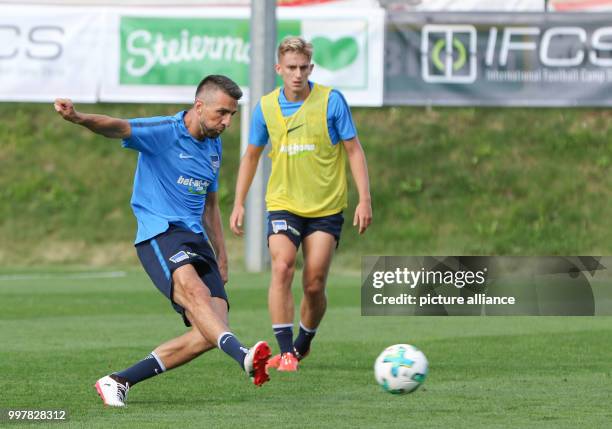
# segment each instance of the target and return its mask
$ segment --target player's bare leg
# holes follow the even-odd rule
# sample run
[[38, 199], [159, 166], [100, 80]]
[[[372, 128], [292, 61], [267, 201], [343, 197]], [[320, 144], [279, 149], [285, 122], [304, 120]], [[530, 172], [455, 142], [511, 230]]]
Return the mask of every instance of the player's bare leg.
[[[175, 270], [172, 277], [174, 286], [173, 293], [173, 301], [185, 308], [189, 315], [191, 323], [199, 330], [204, 338], [209, 342], [215, 344], [220, 334], [229, 331], [226, 320], [227, 306], [223, 303], [225, 307], [225, 316], [221, 308], [216, 308], [212, 301], [216, 298], [211, 297], [210, 292], [192, 265], [188, 264], [180, 267]], [[216, 314], [219, 310], [222, 315]]]
[[297, 367], [297, 360], [293, 355], [293, 334], [294, 302], [291, 287], [294, 275], [297, 249], [286, 235], [276, 234], [269, 237], [269, 245], [272, 269], [268, 300], [270, 315], [274, 332], [278, 342], [281, 354], [271, 359], [271, 366], [283, 371], [295, 371]]
[[227, 322], [227, 303], [219, 298], [211, 297], [210, 292], [192, 265], [188, 264], [177, 268], [173, 274], [173, 300], [187, 310], [191, 322], [208, 342], [216, 344], [222, 350], [231, 357], [249, 374], [256, 385], [260, 385], [269, 380], [266, 369], [266, 363], [270, 356], [270, 351], [267, 343], [260, 341], [250, 350], [244, 347], [230, 331]]
[[[189, 331], [158, 346], [154, 351], [161, 360], [167, 370], [175, 368], [187, 363], [206, 352], [216, 347], [216, 345], [205, 339], [201, 333], [197, 328], [192, 327]], [[217, 314], [222, 318], [223, 308], [227, 309], [226, 302], [219, 298], [212, 298], [214, 307], [218, 309]], [[191, 315], [187, 312], [187, 317], [190, 321], [193, 320]], [[224, 320], [227, 326], [227, 312], [224, 312], [226, 316]]]
[[271, 281], [269, 291], [269, 308], [272, 324], [292, 323], [294, 315], [294, 303], [291, 291], [291, 286], [294, 274], [297, 250], [294, 244], [284, 235], [278, 234], [269, 237], [269, 246], [271, 258]]
[[303, 358], [309, 351], [311, 342], [326, 311], [327, 301], [325, 289], [330, 266], [336, 246], [335, 236], [325, 232], [317, 231], [305, 237], [302, 244], [304, 256], [303, 283], [303, 289], [304, 295], [301, 303], [300, 314], [300, 330], [294, 345], [298, 358]]
[[331, 234], [321, 231], [317, 231], [307, 236], [303, 242], [304, 263], [303, 276], [303, 288], [304, 296], [301, 303], [300, 313], [301, 321], [305, 327], [312, 329], [316, 329], [319, 325], [325, 313], [327, 304], [325, 289], [329, 271], [336, 245], [336, 240]]

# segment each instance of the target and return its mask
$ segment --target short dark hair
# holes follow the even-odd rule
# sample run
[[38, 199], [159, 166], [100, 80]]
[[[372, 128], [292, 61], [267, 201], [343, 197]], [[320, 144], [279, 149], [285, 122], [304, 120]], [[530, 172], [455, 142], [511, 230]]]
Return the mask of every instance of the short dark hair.
[[231, 97], [238, 101], [242, 98], [243, 93], [239, 86], [231, 79], [223, 75], [208, 75], [199, 84], [196, 90], [196, 98], [201, 95], [204, 91], [208, 91], [214, 89], [220, 90]]

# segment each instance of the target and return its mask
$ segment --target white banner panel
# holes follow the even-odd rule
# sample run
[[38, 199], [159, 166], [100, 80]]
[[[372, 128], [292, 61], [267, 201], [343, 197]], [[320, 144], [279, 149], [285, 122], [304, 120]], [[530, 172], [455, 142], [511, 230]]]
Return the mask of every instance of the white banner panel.
[[385, 15], [384, 9], [325, 10], [324, 17], [320, 10], [306, 9], [299, 10], [283, 8], [279, 10], [279, 18], [287, 20], [301, 18], [301, 35], [314, 44], [314, 56], [313, 61], [315, 65], [312, 76], [313, 81], [340, 89], [346, 97], [349, 104], [363, 106], [381, 106], [383, 102]]
[[[239, 8], [177, 8], [172, 9], [150, 8], [146, 9], [126, 8], [113, 9], [109, 14], [106, 46], [109, 50], [106, 60], [100, 96], [101, 101], [124, 102], [193, 102], [195, 87], [204, 76], [210, 74], [225, 74], [237, 82], [245, 91], [244, 103], [248, 96], [250, 33], [249, 9]], [[291, 35], [302, 35], [314, 44], [314, 71], [312, 79], [319, 83], [332, 86], [342, 91], [350, 105], [381, 106], [383, 98], [384, 9], [348, 10], [293, 8], [278, 9], [278, 39]]]
[[100, 80], [101, 63], [103, 55], [100, 35], [104, 33], [104, 10], [96, 8], [88, 8], [3, 5], [0, 18], [0, 101], [36, 101], [47, 102], [59, 97], [68, 97], [80, 102], [95, 102], [97, 98], [97, 90]]

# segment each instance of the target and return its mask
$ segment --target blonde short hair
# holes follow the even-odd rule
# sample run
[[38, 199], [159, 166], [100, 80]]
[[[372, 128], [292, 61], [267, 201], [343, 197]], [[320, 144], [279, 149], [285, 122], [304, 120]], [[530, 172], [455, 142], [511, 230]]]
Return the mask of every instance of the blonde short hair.
[[277, 53], [278, 61], [285, 54], [288, 52], [296, 52], [304, 55], [311, 61], [313, 52], [313, 47], [311, 43], [307, 42], [304, 38], [297, 36], [286, 36], [282, 41], [278, 47]]

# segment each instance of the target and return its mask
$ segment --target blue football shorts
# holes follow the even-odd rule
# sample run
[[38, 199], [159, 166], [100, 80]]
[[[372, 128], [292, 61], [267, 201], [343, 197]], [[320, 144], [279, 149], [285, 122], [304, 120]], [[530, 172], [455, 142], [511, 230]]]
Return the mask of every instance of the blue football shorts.
[[193, 265], [206, 287], [210, 290], [211, 296], [224, 299], [229, 304], [214, 252], [204, 235], [195, 233], [190, 230], [174, 225], [170, 225], [169, 229], [153, 238], [137, 244], [136, 248], [138, 256], [145, 270], [159, 291], [170, 300], [173, 307], [182, 317], [186, 327], [191, 325], [185, 314], [185, 309], [173, 301], [173, 288], [172, 273], [179, 267], [189, 264]]
[[268, 240], [271, 235], [278, 234], [282, 234], [288, 237], [294, 245], [298, 248], [305, 237], [314, 232], [321, 231], [331, 234], [336, 239], [336, 247], [338, 247], [344, 219], [342, 212], [328, 216], [309, 218], [300, 216], [290, 212], [282, 210], [283, 211], [272, 211], [268, 212], [268, 229], [267, 234]]

